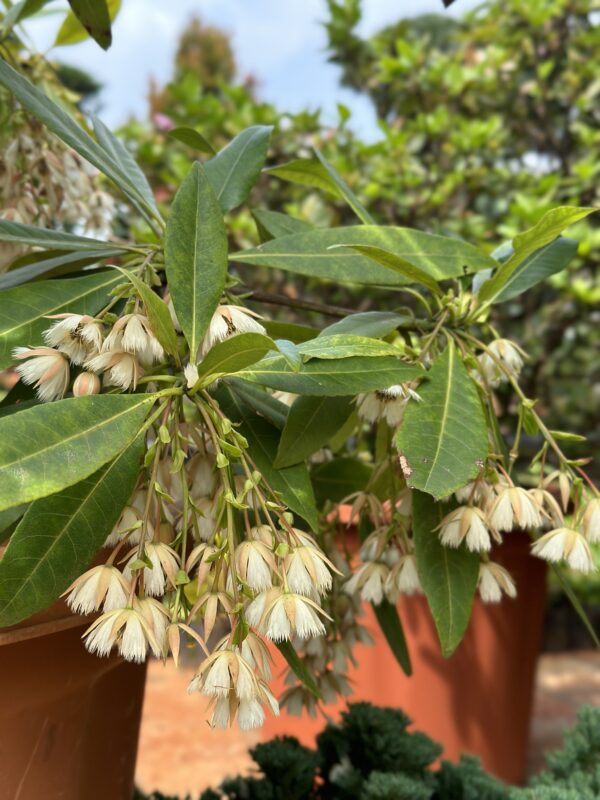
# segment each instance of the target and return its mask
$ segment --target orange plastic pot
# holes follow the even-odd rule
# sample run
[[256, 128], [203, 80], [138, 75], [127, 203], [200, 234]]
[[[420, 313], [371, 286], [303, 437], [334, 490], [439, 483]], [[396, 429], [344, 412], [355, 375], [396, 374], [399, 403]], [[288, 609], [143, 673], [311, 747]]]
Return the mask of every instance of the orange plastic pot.
[[[398, 606], [412, 659], [413, 676], [405, 676], [392, 655], [369, 605], [365, 605], [366, 623], [375, 641], [373, 647], [358, 646], [354, 652], [359, 666], [350, 670], [352, 693], [349, 702], [368, 701], [380, 705], [402, 708], [414, 721], [414, 728], [424, 731], [444, 746], [443, 758], [457, 760], [463, 752], [479, 756], [487, 770], [510, 783], [520, 783], [524, 778], [536, 663], [541, 643], [545, 604], [545, 565], [529, 555], [529, 536], [518, 532], [505, 537], [505, 544], [494, 553], [494, 558], [508, 568], [518, 584], [518, 598], [495, 605], [485, 604], [476, 599], [468, 630], [461, 644], [449, 659], [442, 658], [434, 623], [423, 596], [403, 598]], [[265, 739], [280, 734], [294, 735], [310, 746], [325, 723], [322, 718], [292, 717], [283, 711], [279, 718], [270, 717], [263, 729]], [[276, 671], [280, 682], [276, 689], [283, 692], [282, 674], [286, 666], [276, 650]], [[336, 719], [346, 703], [324, 706], [327, 714]]]
[[11, 628], [0, 630], [0, 684], [3, 688], [0, 709], [0, 797], [12, 800], [83, 800], [90, 799], [131, 800], [145, 680], [145, 665], [133, 665], [113, 656], [102, 660], [91, 655], [82, 646], [81, 637], [86, 621], [71, 615], [61, 602], [47, 611]]

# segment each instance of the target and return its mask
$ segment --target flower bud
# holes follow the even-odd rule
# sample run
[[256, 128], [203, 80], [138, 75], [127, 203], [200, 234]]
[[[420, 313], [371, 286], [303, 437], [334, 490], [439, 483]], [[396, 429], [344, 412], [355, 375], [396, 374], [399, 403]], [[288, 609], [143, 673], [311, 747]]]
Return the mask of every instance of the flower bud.
[[82, 372], [75, 380], [73, 386], [73, 393], [75, 397], [79, 397], [89, 395], [94, 395], [100, 392], [101, 385], [99, 377], [95, 373], [89, 372]]

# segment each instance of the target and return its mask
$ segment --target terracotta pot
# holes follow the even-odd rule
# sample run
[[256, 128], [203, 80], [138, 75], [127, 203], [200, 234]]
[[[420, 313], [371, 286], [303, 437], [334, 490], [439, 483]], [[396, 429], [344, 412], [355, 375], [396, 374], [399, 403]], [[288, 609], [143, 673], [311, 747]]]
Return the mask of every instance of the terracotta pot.
[[0, 630], [0, 684], [3, 688], [0, 709], [0, 797], [12, 800], [101, 800], [131, 800], [139, 729], [145, 680], [145, 665], [132, 665], [115, 656], [103, 659], [90, 655], [82, 645], [81, 634], [90, 621], [71, 615], [61, 602], [15, 627]]
[[[494, 553], [494, 559], [506, 566], [516, 580], [519, 593], [515, 600], [506, 599], [499, 605], [484, 604], [476, 599], [471, 621], [464, 639], [451, 658], [442, 658], [433, 620], [422, 596], [401, 599], [399, 609], [412, 659], [413, 675], [406, 678], [394, 659], [380, 630], [370, 605], [365, 606], [366, 622], [375, 640], [374, 647], [359, 646], [354, 650], [359, 666], [349, 671], [353, 691], [349, 701], [367, 700], [375, 704], [402, 708], [413, 720], [415, 729], [422, 730], [444, 746], [444, 759], [457, 760], [463, 752], [479, 756], [487, 770], [510, 783], [520, 783], [524, 777], [536, 662], [541, 643], [545, 604], [545, 564], [529, 555], [529, 537], [519, 531], [506, 537], [503, 546]], [[269, 717], [263, 731], [264, 738], [284, 733], [296, 736], [305, 744], [313, 745], [316, 734], [325, 726], [323, 719], [297, 718], [284, 713], [278, 718]], [[323, 707], [327, 714], [336, 719], [346, 704], [341, 703]], [[284, 671], [284, 663], [277, 652], [276, 676]], [[283, 691], [282, 680], [275, 689]]]

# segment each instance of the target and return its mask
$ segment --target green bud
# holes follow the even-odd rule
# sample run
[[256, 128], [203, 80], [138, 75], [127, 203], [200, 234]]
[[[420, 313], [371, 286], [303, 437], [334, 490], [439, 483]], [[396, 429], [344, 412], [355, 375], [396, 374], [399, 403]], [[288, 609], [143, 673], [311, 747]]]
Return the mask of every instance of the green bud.
[[227, 458], [224, 453], [220, 452], [217, 454], [216, 463], [217, 467], [220, 469], [226, 468], [229, 464], [229, 460]]

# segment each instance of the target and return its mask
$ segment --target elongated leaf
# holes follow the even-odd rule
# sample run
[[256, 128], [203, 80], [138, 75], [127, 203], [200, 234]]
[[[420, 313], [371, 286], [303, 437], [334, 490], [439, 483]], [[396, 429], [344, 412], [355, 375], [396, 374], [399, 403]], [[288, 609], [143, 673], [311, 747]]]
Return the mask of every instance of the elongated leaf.
[[297, 398], [291, 407], [280, 441], [274, 466], [280, 468], [301, 462], [325, 445], [329, 440], [344, 424], [355, 408], [352, 398], [338, 397], [334, 398], [302, 396]]
[[2, 443], [0, 454], [0, 510], [53, 494], [86, 478], [115, 456], [135, 438], [154, 401], [154, 395], [110, 395], [109, 394], [66, 399], [61, 401], [39, 405], [2, 418], [0, 422], [0, 439]]
[[440, 543], [439, 534], [435, 529], [445, 514], [452, 510], [452, 506], [434, 501], [429, 495], [416, 490], [413, 494], [413, 535], [418, 574], [435, 622], [444, 657], [449, 657], [461, 641], [468, 626], [479, 573], [479, 556], [463, 547], [456, 549], [444, 546]]
[[315, 148], [314, 152], [318, 160], [337, 189], [339, 194], [347, 203], [361, 221], [365, 224], [374, 224], [374, 220], [366, 209], [336, 171], [319, 150]]
[[[28, 507], [28, 503], [22, 505], [13, 507], [0, 512], [0, 542], [2, 542], [6, 533], [14, 523], [22, 517]], [[0, 558], [0, 572], [2, 562]]]
[[264, 242], [277, 237], [310, 230], [312, 226], [305, 222], [285, 214], [278, 212], [260, 209], [252, 210], [252, 215], [256, 223], [258, 232], [262, 242]]
[[42, 333], [52, 322], [45, 317], [53, 314], [70, 312], [93, 315], [106, 304], [110, 292], [123, 278], [119, 275], [111, 271], [92, 274], [66, 280], [41, 281], [13, 288], [0, 293], [0, 368], [8, 366], [14, 362], [12, 351], [14, 347], [31, 345], [36, 346], [42, 344]]
[[350, 334], [377, 338], [385, 336], [405, 323], [410, 322], [410, 317], [392, 312], [363, 312], [350, 315], [328, 326], [319, 333], [319, 337], [327, 337], [340, 334]]
[[277, 342], [277, 346], [288, 367], [294, 372], [298, 372], [302, 368], [303, 360], [301, 353], [295, 343], [284, 339], [279, 339]]
[[467, 243], [458, 240], [405, 228], [363, 225], [328, 229], [318, 229], [276, 238], [253, 249], [234, 253], [230, 258], [237, 262], [281, 269], [296, 273], [342, 283], [351, 282], [365, 285], [402, 286], [410, 282], [404, 276], [379, 264], [355, 251], [348, 252], [340, 248], [330, 249], [333, 245], [370, 245], [393, 253], [437, 280], [441, 280], [497, 266], [497, 261]]
[[280, 493], [282, 501], [295, 513], [302, 517], [315, 532], [318, 526], [318, 519], [312, 487], [307, 469], [304, 463], [282, 469], [275, 469], [273, 465], [278, 449], [280, 434], [278, 430], [265, 419], [257, 415], [251, 407], [226, 385], [221, 385], [215, 394], [224, 412], [232, 421], [241, 423], [240, 430], [249, 442], [249, 453], [259, 470], [273, 489]]
[[243, 131], [212, 159], [205, 163], [206, 174], [223, 211], [227, 212], [244, 202], [259, 176], [266, 159], [267, 151], [272, 130], [272, 126], [253, 126]]
[[477, 389], [451, 341], [446, 350], [437, 358], [428, 374], [428, 380], [418, 389], [423, 402], [410, 402], [407, 407], [403, 423], [397, 434], [396, 444], [399, 452], [406, 460], [404, 470], [408, 486], [428, 493], [437, 498], [445, 497], [479, 474], [487, 455], [488, 444], [487, 429], [482, 406]]
[[401, 621], [396, 607], [384, 599], [379, 605], [373, 605], [374, 612], [380, 627], [392, 652], [403, 671], [408, 676], [412, 675], [412, 666], [409, 652]]
[[224, 340], [213, 347], [198, 365], [198, 372], [200, 379], [210, 377], [209, 383], [221, 376], [233, 374], [257, 362], [268, 352], [277, 349], [276, 343], [269, 337], [259, 333], [242, 333]]
[[251, 384], [245, 381], [234, 378], [229, 378], [227, 382], [229, 387], [248, 405], [280, 430], [284, 427], [289, 411], [289, 406], [276, 398], [261, 387]]
[[173, 201], [166, 232], [165, 245], [165, 268], [174, 308], [189, 346], [192, 359], [196, 357], [200, 343], [216, 309], [224, 287], [227, 271], [227, 235], [220, 206], [204, 169], [196, 162], [180, 187]]
[[215, 148], [196, 130], [190, 127], [183, 126], [171, 129], [168, 133], [168, 136], [181, 142], [193, 148], [197, 151], [214, 155], [216, 152]]
[[504, 287], [494, 302], [499, 303], [512, 299], [548, 277], [565, 269], [577, 253], [578, 243], [571, 239], [564, 237], [559, 238], [535, 252], [519, 265], [508, 279]]
[[[36, 255], [36, 259], [25, 265], [11, 270], [6, 273], [0, 275], [0, 290], [4, 290], [21, 285], [41, 276], [54, 276], [81, 272], [82, 267], [92, 265], [104, 260], [111, 255], [109, 249], [95, 252], [91, 251], [57, 253], [57, 251], [47, 251], [54, 254], [48, 257], [40, 253]], [[112, 256], [120, 255], [123, 251], [114, 249]], [[30, 254], [27, 258], [32, 258]]]
[[281, 355], [269, 355], [256, 364], [238, 373], [239, 377], [278, 390], [317, 396], [347, 396], [379, 389], [420, 377], [424, 374], [420, 368], [405, 364], [396, 358], [388, 357], [358, 358], [347, 358], [334, 361], [315, 359], [303, 364], [298, 371], [294, 371]]
[[0, 83], [10, 90], [25, 108], [33, 114], [66, 144], [71, 147], [113, 181], [132, 201], [141, 211], [146, 208], [144, 199], [104, 149], [86, 133], [64, 109], [54, 103], [42, 92], [0, 58]]
[[316, 466], [312, 469], [311, 477], [319, 509], [328, 501], [338, 503], [353, 493], [365, 489], [372, 475], [373, 470], [371, 466], [359, 459], [351, 457], [340, 457]]
[[594, 208], [578, 208], [565, 206], [554, 209], [546, 213], [534, 227], [515, 237], [513, 244], [514, 253], [497, 271], [492, 278], [483, 285], [479, 293], [480, 300], [484, 302], [484, 307], [488, 306], [496, 300], [518, 267], [530, 256], [536, 251], [554, 241], [565, 229], [598, 210]]
[[322, 699], [318, 686], [312, 674], [298, 655], [291, 642], [287, 641], [275, 643], [277, 647], [296, 676], [300, 681], [311, 693], [316, 699]]
[[12, 222], [8, 220], [0, 219], [0, 241], [17, 243], [33, 247], [52, 248], [64, 251], [91, 251], [95, 254], [106, 249], [108, 257], [114, 255], [115, 251], [126, 252], [129, 248], [125, 246], [119, 246], [96, 239], [87, 237], [79, 236], [60, 231], [41, 228], [36, 226]]
[[335, 197], [341, 198], [340, 190], [321, 162], [316, 157], [309, 159], [299, 159], [280, 165], [268, 168], [264, 171], [269, 175], [274, 176], [283, 180], [305, 186], [317, 188], [330, 193]]
[[139, 471], [140, 459], [145, 447], [144, 436], [139, 437], [112, 461], [87, 478], [55, 495], [38, 500], [31, 504], [14, 532], [0, 565], [0, 626], [13, 625], [50, 605], [89, 564], [116, 523], [135, 486]]
[[354, 245], [350, 248], [381, 265], [397, 272], [402, 276], [410, 283], [418, 283], [426, 287], [434, 294], [440, 296], [442, 292], [435, 280], [426, 272], [403, 258], [382, 248], [369, 245]]
[[297, 348], [301, 355], [306, 358], [335, 359], [359, 356], [364, 357], [375, 357], [386, 356], [399, 357], [400, 352], [394, 345], [368, 337], [349, 334], [335, 334], [328, 336], [321, 336], [298, 345]]
[[16, 2], [6, 13], [0, 24], [0, 37], [5, 38], [11, 32], [15, 25], [19, 24], [23, 20], [33, 15], [42, 9], [44, 5], [51, 0], [20, 0], [20, 2]]
[[144, 303], [150, 324], [156, 337], [166, 352], [174, 356], [178, 361], [178, 346], [177, 337], [167, 304], [146, 284], [130, 271], [118, 269], [132, 283]]
[[275, 339], [285, 339], [297, 344], [315, 338], [319, 333], [317, 329], [304, 325], [299, 324], [267, 320], [262, 320], [262, 324], [266, 329], [268, 334]]
[[[81, 41], [89, 36], [97, 42], [102, 49], [106, 50], [112, 45], [111, 21], [111, 14], [107, 0], [68, 0], [71, 7], [71, 13], [67, 15], [56, 37], [55, 45], [71, 44]], [[115, 14], [121, 2], [112, 2], [111, 4], [115, 9]]]
[[98, 117], [92, 117], [93, 125], [98, 142], [105, 151], [113, 160], [129, 183], [144, 200], [145, 206], [151, 210], [156, 218], [161, 218], [157, 207], [153, 192], [146, 177], [128, 149], [107, 127]]

